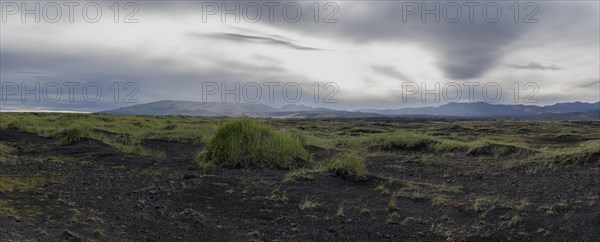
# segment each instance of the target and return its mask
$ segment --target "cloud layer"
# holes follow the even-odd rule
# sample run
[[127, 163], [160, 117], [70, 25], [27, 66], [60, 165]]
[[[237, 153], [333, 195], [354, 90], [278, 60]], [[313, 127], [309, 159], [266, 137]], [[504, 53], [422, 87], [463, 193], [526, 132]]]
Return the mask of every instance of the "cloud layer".
[[[519, 82], [520, 88], [533, 81], [540, 87], [536, 95], [542, 105], [562, 101], [595, 101], [599, 99], [600, 38], [598, 2], [536, 2], [535, 7], [527, 7], [521, 2], [517, 23], [510, 8], [514, 3], [500, 2], [498, 6], [503, 11], [497, 22], [487, 21], [496, 16], [493, 9], [484, 14], [482, 9], [488, 2], [479, 2], [471, 16], [463, 2], [458, 3], [462, 12], [459, 19], [454, 5], [440, 0], [439, 15], [425, 15], [424, 22], [421, 10], [435, 7], [436, 2], [338, 1], [333, 5], [320, 2], [318, 15], [312, 9], [314, 2], [296, 2], [304, 13], [295, 21], [284, 18], [281, 9], [287, 2], [282, 2], [274, 11], [273, 19], [268, 18], [265, 2], [256, 2], [262, 9], [261, 19], [255, 22], [241, 16], [239, 23], [229, 14], [223, 24], [221, 15], [222, 5], [206, 17], [202, 2], [136, 2], [140, 9], [135, 16], [140, 23], [115, 23], [107, 6], [103, 6], [102, 20], [92, 24], [78, 18], [72, 24], [63, 18], [59, 23], [21, 23], [19, 16], [7, 16], [7, 22], [2, 24], [0, 56], [0, 81], [20, 83], [76, 82], [97, 82], [108, 88], [115, 82], [136, 82], [140, 90], [136, 97], [141, 102], [169, 99], [200, 101], [204, 93], [202, 83], [213, 82], [234, 84], [279, 82], [282, 87], [288, 83], [299, 83], [305, 96], [298, 103], [334, 108], [392, 108], [410, 106], [436, 105], [436, 103], [419, 103], [419, 98], [411, 98], [409, 103], [402, 102], [402, 83], [413, 82], [433, 88], [437, 82], [443, 85], [453, 82], [496, 82], [505, 89], [500, 103], [515, 102], [509, 88]], [[14, 99], [20, 95], [11, 95], [11, 102], [2, 102], [2, 108], [44, 108], [89, 110], [94, 111], [126, 105], [107, 96], [97, 103], [24, 103]], [[335, 82], [340, 89], [335, 93], [338, 103], [323, 103], [323, 99], [333, 91], [324, 84]], [[273, 102], [261, 100], [265, 104], [279, 106], [287, 103], [279, 96]], [[534, 9], [537, 23], [523, 22]], [[236, 5], [234, 1], [227, 1], [229, 10]], [[249, 6], [249, 16], [257, 16]], [[241, 10], [248, 2], [240, 2]], [[447, 19], [458, 18], [456, 22]]]

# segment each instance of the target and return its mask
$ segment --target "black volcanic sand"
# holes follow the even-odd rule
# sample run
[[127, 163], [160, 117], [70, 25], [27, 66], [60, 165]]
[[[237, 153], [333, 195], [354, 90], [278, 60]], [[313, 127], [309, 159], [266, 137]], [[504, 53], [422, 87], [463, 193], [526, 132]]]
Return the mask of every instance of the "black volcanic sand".
[[[316, 174], [313, 180], [283, 182], [287, 170], [198, 169], [192, 161], [193, 157], [204, 146], [195, 144], [148, 140], [143, 143], [147, 147], [164, 151], [167, 155], [164, 160], [123, 153], [98, 141], [83, 140], [74, 144], [60, 145], [54, 140], [12, 130], [2, 130], [0, 134], [0, 143], [15, 149], [14, 154], [3, 154], [1, 163], [1, 179], [38, 179], [38, 183], [27, 188], [0, 191], [0, 240], [83, 241], [129, 240], [174, 241], [361, 241], [382, 240], [405, 241], [440, 241], [451, 240], [484, 241], [526, 240], [541, 241], [593, 241], [600, 237], [600, 203], [598, 199], [598, 164], [565, 167], [557, 170], [527, 166], [506, 168], [499, 158], [461, 154], [435, 155], [417, 151], [373, 154], [367, 158], [370, 174], [366, 181], [354, 181], [340, 178], [326, 172]], [[307, 199], [317, 201], [320, 207], [300, 210], [299, 204]], [[307, 147], [318, 156], [327, 156], [334, 152], [316, 147]], [[395, 209], [387, 208], [393, 194], [397, 196]]]

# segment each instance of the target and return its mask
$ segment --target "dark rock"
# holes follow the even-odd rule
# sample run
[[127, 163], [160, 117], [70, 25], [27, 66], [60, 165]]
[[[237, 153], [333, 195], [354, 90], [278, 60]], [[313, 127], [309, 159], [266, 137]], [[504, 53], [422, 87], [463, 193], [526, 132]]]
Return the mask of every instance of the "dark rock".
[[60, 239], [61, 242], [82, 242], [83, 240], [81, 237], [68, 230], [64, 230], [59, 239]]

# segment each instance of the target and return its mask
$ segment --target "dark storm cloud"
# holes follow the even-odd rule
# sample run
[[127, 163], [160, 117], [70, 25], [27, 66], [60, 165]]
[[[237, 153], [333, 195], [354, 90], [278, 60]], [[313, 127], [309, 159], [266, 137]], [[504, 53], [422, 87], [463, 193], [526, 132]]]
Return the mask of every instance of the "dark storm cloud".
[[[56, 103], [51, 103], [44, 100], [36, 102], [29, 96], [26, 102], [22, 102], [19, 95], [9, 97], [7, 102], [2, 103], [2, 109], [28, 109], [32, 108], [43, 109], [83, 111], [101, 111], [131, 105], [131, 103], [114, 103], [111, 87], [115, 81], [122, 83], [135, 82], [139, 88], [139, 92], [133, 97], [141, 103], [169, 99], [201, 101], [203, 96], [202, 88], [203, 83], [216, 83], [220, 88], [223, 83], [230, 89], [235, 87], [234, 81], [241, 86], [249, 82], [280, 82], [280, 87], [289, 82], [301, 82], [308, 79], [303, 76], [291, 75], [280, 67], [270, 65], [250, 64], [246, 62], [220, 59], [212, 60], [215, 67], [204, 67], [200, 68], [186, 61], [175, 58], [171, 59], [149, 59], [138, 54], [134, 50], [114, 52], [109, 49], [94, 49], [66, 47], [67, 49], [58, 48], [44, 49], [21, 49], [13, 48], [0, 50], [0, 56], [2, 64], [0, 71], [2, 82], [26, 83], [28, 88], [33, 88], [38, 81], [43, 87], [45, 83], [57, 82], [60, 87], [67, 82], [78, 82], [79, 84], [75, 91], [76, 98], [74, 103], [67, 102], [66, 96]], [[102, 98], [97, 102], [92, 103], [82, 100], [81, 87], [90, 82], [97, 82], [103, 90]], [[280, 95], [275, 97], [274, 103], [267, 104], [273, 106], [280, 106], [284, 104]], [[40, 75], [25, 70], [38, 70], [46, 75]], [[208, 101], [220, 101], [221, 96], [217, 95]], [[122, 98], [129, 93], [122, 90]], [[54, 97], [53, 88], [48, 95]], [[311, 93], [307, 88], [304, 93]], [[77, 55], [83, 52], [87, 55]]]
[[[275, 21], [275, 25], [295, 31], [301, 31], [308, 34], [325, 36], [343, 41], [350, 41], [358, 43], [388, 42], [399, 43], [410, 43], [418, 45], [425, 49], [433, 51], [437, 58], [437, 66], [444, 72], [446, 77], [452, 79], [467, 79], [478, 78], [497, 65], [500, 59], [515, 49], [510, 49], [512, 45], [521, 40], [526, 34], [536, 33], [541, 36], [557, 39], [566, 38], [555, 29], [575, 29], [580, 28], [585, 31], [573, 32], [569, 39], [590, 38], [597, 41], [598, 32], [597, 23], [597, 5], [589, 5], [582, 3], [563, 4], [554, 2], [550, 3], [538, 2], [539, 11], [534, 17], [540, 21], [536, 23], [514, 23], [512, 13], [508, 8], [513, 2], [499, 2], [504, 14], [497, 23], [491, 23], [484, 20], [481, 8], [486, 2], [482, 0], [471, 24], [468, 19], [466, 10], [464, 7], [461, 20], [456, 23], [445, 21], [442, 15], [439, 24], [435, 22], [431, 14], [424, 24], [420, 15], [410, 16], [404, 21], [402, 11], [402, 2], [383, 2], [351, 2], [341, 5], [337, 17], [340, 23], [324, 23], [316, 24], [309, 18], [304, 18], [298, 23], [293, 24], [282, 21]], [[437, 2], [418, 2], [431, 7]], [[566, 19], [579, 15], [575, 23]], [[535, 45], [540, 43], [529, 42], [528, 44]], [[447, 3], [440, 1], [441, 7]]]
[[[437, 66], [443, 70], [447, 77], [453, 79], [467, 79], [479, 77], [496, 64], [503, 54], [503, 48], [511, 43], [527, 30], [527, 26], [512, 23], [510, 19], [505, 18], [497, 23], [487, 23], [479, 16], [473, 24], [463, 17], [463, 21], [456, 23], [442, 21], [437, 24], [432, 16], [423, 24], [420, 17], [403, 19], [401, 2], [356, 2], [340, 5], [339, 24], [315, 24], [309, 19], [304, 19], [298, 24], [292, 24], [281, 21], [274, 23], [280, 26], [317, 35], [327, 36], [345, 41], [360, 43], [387, 42], [396, 43], [408, 43], [415, 44], [425, 49], [433, 51], [437, 58]], [[360, 14], [352, 14], [353, 8], [361, 8]], [[397, 55], [403, 55], [400, 51]]]
[[[403, 22], [402, 3], [389, 1], [379, 2], [366, 2], [355, 1], [339, 4], [339, 11], [334, 15], [339, 23], [315, 23], [309, 8], [314, 2], [297, 2], [304, 11], [304, 15], [299, 21], [294, 23], [284, 20], [280, 11], [276, 11], [274, 22], [270, 22], [264, 16], [258, 24], [278, 27], [290, 31], [333, 39], [337, 41], [353, 42], [361, 44], [375, 42], [414, 43], [426, 49], [434, 51], [438, 58], [437, 65], [450, 79], [466, 79], [478, 77], [497, 64], [498, 59], [503, 56], [503, 48], [511, 43], [534, 25], [513, 24], [511, 17], [503, 17], [499, 23], [488, 23], [481, 19], [481, 12], [477, 12], [477, 18], [474, 23], [469, 23], [467, 18], [463, 16], [463, 21], [456, 23], [450, 23], [443, 21], [436, 23], [431, 15], [426, 23], [422, 23], [419, 15], [407, 18], [407, 22]], [[281, 46], [301, 50], [319, 50], [318, 48], [299, 45], [288, 39], [286, 40], [270, 36], [254, 35], [235, 33], [222, 33], [211, 36], [232, 41], [261, 43]], [[195, 12], [200, 18], [201, 12], [201, 4], [196, 2], [184, 11]], [[321, 11], [319, 18], [322, 22], [331, 12]], [[207, 21], [217, 22], [221, 21], [219, 14], [212, 18]], [[509, 3], [501, 3], [503, 9], [507, 10]], [[229, 1], [227, 6], [232, 7], [235, 1]]]
[[535, 70], [540, 70], [544, 71], [548, 70], [553, 71], [559, 70], [563, 70], [564, 69], [555, 66], [549, 65], [544, 65], [540, 63], [532, 62], [531, 63], [524, 65], [522, 65], [510, 64], [506, 66], [516, 69]]
[[[222, 67], [217, 69], [209, 67], [200, 68], [184, 59], [180, 59], [176, 56], [169, 58], [164, 57], [153, 59], [142, 56], [134, 50], [128, 51], [115, 51], [109, 48], [100, 48], [93, 50], [86, 48], [65, 47], [65, 49], [59, 48], [44, 49], [14, 48], [0, 50], [2, 80], [33, 80], [46, 81], [59, 80], [63, 81], [70, 80], [92, 81], [113, 80], [122, 80], [141, 81], [146, 85], [156, 85], [182, 83], [205, 80], [239, 80], [260, 77], [262, 72], [278, 73], [284, 71], [280, 67], [269, 65], [248, 64], [244, 62], [225, 60], [211, 60], [216, 65]], [[32, 73], [28, 69], [41, 70]], [[76, 53], [86, 53], [84, 56]]]
[[317, 48], [303, 46], [296, 44], [290, 41], [279, 39], [273, 37], [259, 36], [250, 35], [234, 33], [224, 33], [206, 34], [188, 33], [187, 35], [191, 37], [201, 38], [204, 37], [223, 39], [225, 40], [244, 43], [256, 43], [281, 46], [298, 50], [307, 50], [311, 51], [316, 50], [322, 50]]
[[[469, 19], [469, 10], [464, 2], [458, 2], [462, 17], [455, 23], [445, 20], [454, 16], [453, 8], [446, 14], [442, 11], [447, 4], [452, 4], [445, 1], [406, 2], [400, 1], [359, 1], [337, 2], [337, 11], [332, 16], [338, 23], [323, 23], [324, 19], [333, 12], [333, 7], [319, 12], [319, 23], [315, 23], [313, 13], [309, 8], [315, 3], [310, 1], [293, 2], [301, 7], [303, 14], [299, 21], [292, 23], [284, 19], [282, 8], [287, 1], [282, 1], [275, 9], [274, 22], [268, 21], [266, 7], [262, 9], [263, 15], [258, 24], [272, 26], [307, 35], [323, 37], [337, 41], [352, 42], [360, 44], [379, 42], [406, 43], [415, 44], [427, 50], [433, 51], [437, 58], [436, 65], [445, 73], [445, 77], [460, 80], [478, 78], [497, 65], [500, 59], [513, 50], [511, 46], [525, 35], [535, 32], [539, 36], [554, 38], [565, 38], [555, 30], [581, 29], [586, 31], [570, 32], [569, 38], [591, 38], [597, 42], [598, 31], [597, 24], [597, 4], [591, 3], [534, 2], [538, 12], [531, 18], [538, 20], [538, 23], [523, 23], [523, 19], [531, 12], [532, 8], [520, 12], [518, 24], [514, 22], [513, 13], [509, 8], [515, 2], [492, 2], [500, 6], [502, 12], [499, 22], [488, 22], [483, 17], [483, 6], [491, 1], [473, 1], [476, 5], [473, 14], [473, 23]], [[229, 10], [239, 3], [242, 9], [249, 2], [241, 1], [229, 1], [223, 2], [209, 1], [179, 2], [175, 4], [154, 1], [148, 3], [140, 1], [141, 9], [162, 14], [166, 12], [194, 14], [201, 18], [202, 14], [202, 2], [210, 2], [219, 4], [218, 10], [222, 10], [224, 3]], [[318, 50], [318, 47], [310, 47], [297, 44], [292, 40], [270, 36], [227, 33], [213, 36], [233, 41], [272, 44], [300, 50]], [[438, 23], [432, 15], [428, 15], [424, 24], [421, 18], [422, 7], [433, 8], [439, 3]], [[418, 12], [414, 15], [407, 15], [402, 4], [417, 5]], [[221, 23], [221, 16], [219, 11], [207, 21]], [[493, 19], [495, 14], [493, 9], [486, 16]], [[251, 1], [262, 6], [267, 1]], [[524, 2], [520, 2], [520, 7], [524, 8]], [[529, 42], [530, 46], [540, 43]]]
[[[498, 22], [488, 22], [483, 17], [483, 7], [490, 1], [475, 1], [476, 6], [473, 15], [473, 23], [469, 19], [469, 8], [462, 2], [457, 2], [461, 9], [461, 16], [458, 22], [454, 23], [445, 20], [454, 16], [454, 12], [450, 11], [446, 15], [442, 10], [449, 3], [445, 1], [408, 2], [396, 1], [359, 1], [337, 2], [337, 11], [332, 16], [338, 23], [325, 23], [324, 19], [334, 12], [332, 7], [318, 13], [319, 22], [315, 23], [313, 13], [310, 8], [315, 2], [307, 1], [293, 2], [302, 8], [303, 14], [299, 21], [292, 23], [284, 19], [282, 8], [288, 1], [281, 1], [274, 11], [274, 22], [269, 21], [266, 7], [262, 8], [263, 15], [259, 22], [255, 23], [312, 36], [328, 38], [335, 41], [352, 42], [360, 44], [379, 42], [406, 43], [415, 44], [434, 53], [437, 58], [436, 64], [444, 73], [446, 78], [460, 80], [478, 78], [497, 65], [499, 60], [512, 51], [511, 45], [520, 40], [526, 34], [536, 32], [538, 36], [564, 38], [555, 29], [567, 30], [580, 28], [586, 31], [575, 32], [570, 38], [588, 38], [595, 35], [593, 41], [597, 41], [597, 6], [592, 3], [564, 3], [536, 1], [537, 12], [533, 17], [539, 23], [523, 23], [523, 19], [530, 13], [531, 8], [520, 12], [518, 24], [513, 21], [513, 13], [509, 8], [515, 2], [493, 2], [501, 7], [502, 14]], [[239, 2], [241, 9], [249, 2], [243, 1], [228, 1], [224, 2], [210, 1], [178, 2], [174, 4], [158, 1], [139, 2], [141, 10], [163, 14], [172, 13], [192, 14], [202, 18], [202, 2], [209, 2], [219, 4], [218, 10], [222, 10], [223, 4], [231, 10]], [[303, 46], [288, 38], [258, 34], [245, 34], [237, 32], [214, 34], [213, 37], [232, 41], [269, 44], [300, 50], [321, 50], [317, 47]], [[424, 24], [421, 18], [422, 7], [432, 8], [439, 4], [438, 23], [432, 15], [428, 15]], [[406, 15], [403, 4], [416, 4], [418, 11], [415, 15]], [[209, 17], [208, 22], [221, 23], [221, 16], [219, 12]], [[491, 9], [486, 16], [493, 18], [495, 13]], [[251, 1], [261, 6], [267, 1]], [[527, 43], [535, 46], [540, 43]], [[518, 5], [523, 9], [525, 3]], [[578, 16], [575, 20], [571, 16]]]
[[[0, 71], [3, 82], [27, 83], [27, 85], [33, 87], [33, 83], [38, 82], [42, 84], [50, 82], [64, 83], [69, 82], [76, 82], [81, 83], [79, 87], [89, 82], [95, 82], [100, 84], [105, 92], [101, 100], [97, 103], [81, 103], [81, 98], [75, 101], [90, 109], [78, 111], [96, 111], [125, 104], [121, 103], [115, 104], [109, 88], [116, 80], [122, 83], [135, 82], [139, 88], [139, 93], [135, 96], [141, 102], [145, 102], [176, 97], [191, 100], [200, 100], [201, 82], [221, 80], [241, 80], [244, 76], [226, 70], [204, 69], [195, 68], [175, 59], [165, 60], [149, 60], [134, 53], [121, 52], [117, 53], [106, 49], [99, 49], [94, 51], [84, 48], [68, 51], [64, 49], [41, 50], [25, 49], [2, 49], [0, 53], [2, 64]], [[16, 103], [21, 107], [31, 106], [38, 107], [47, 106], [62, 107], [73, 106], [74, 104], [63, 105], [59, 103]], [[29, 69], [42, 70], [50, 74], [43, 76], [22, 73], [24, 68]], [[238, 69], [233, 62], [228, 64], [234, 69]], [[86, 55], [68, 54], [86, 52]]]
[[[573, 48], [595, 47], [591, 52], [598, 51], [598, 3], [566, 2], [537, 3], [540, 8], [536, 17], [540, 22], [534, 24], [514, 23], [507, 6], [515, 2], [501, 3], [504, 13], [500, 22], [489, 23], [481, 19], [481, 1], [474, 23], [466, 21], [466, 11], [459, 23], [448, 23], [442, 19], [438, 24], [432, 20], [422, 23], [418, 14], [403, 22], [401, 2], [385, 1], [353, 1], [341, 3], [337, 15], [338, 23], [315, 23], [309, 8], [315, 1], [298, 2], [306, 12], [298, 23], [285, 22], [278, 10], [274, 23], [268, 22], [264, 17], [260, 23], [239, 25], [245, 27], [223, 33], [199, 34], [192, 29], [182, 30], [192, 38], [215, 38], [234, 42], [276, 46], [313, 53], [321, 53], [319, 46], [308, 46], [290, 37], [267, 34], [269, 29], [278, 28], [284, 33], [323, 39], [336, 43], [343, 42], [360, 45], [386, 43], [412, 44], [432, 53], [436, 59], [436, 65], [447, 78], [461, 80], [477, 78], [496, 67], [506, 54], [519, 51], [518, 46], [542, 46], [563, 41]], [[222, 56], [198, 59], [210, 59], [213, 65], [198, 67], [188, 56], [166, 55], [162, 57], [145, 56], [143, 51], [131, 49], [91, 48], [73, 48], [67, 40], [64, 45], [39, 47], [34, 41], [4, 42], [0, 50], [2, 62], [0, 70], [1, 80], [68, 81], [75, 80], [104, 82], [109, 83], [114, 80], [137, 81], [140, 85], [140, 102], [164, 99], [199, 100], [200, 82], [205, 81], [237, 81], [308, 80], [299, 74], [291, 73], [279, 64], [277, 60], [266, 56], [255, 56], [249, 60], [235, 59], [235, 54], [224, 51]], [[137, 2], [140, 6], [140, 20], [169, 20], [191, 16], [197, 19], [201, 29], [201, 2], [179, 1], [154, 1], [150, 2]], [[377, 106], [401, 104], [398, 100], [387, 103], [379, 97], [365, 96], [359, 99], [344, 100], [344, 105], [355, 106]], [[518, 69], [541, 70], [551, 71], [562, 69], [555, 66], [544, 65], [532, 60], [545, 62], [544, 56], [536, 56], [530, 60], [508, 66]], [[402, 72], [403, 66], [372, 66], [374, 72], [402, 80], [411, 78]], [[600, 81], [596, 80], [573, 81], [573, 87], [597, 88]], [[556, 96], [556, 101], [571, 100], [578, 97]], [[389, 48], [389, 52], [401, 56], [405, 53]], [[3, 26], [3, 40], [12, 38], [4, 32], [8, 27]], [[216, 15], [210, 23], [220, 23], [220, 16]], [[330, 13], [321, 10], [321, 20]], [[582, 46], [572, 44], [580, 40], [584, 40]], [[180, 47], [194, 49], [184, 42]], [[39, 31], [41, 37], [52, 32]], [[550, 94], [544, 100], [554, 100]], [[269, 54], [276, 53], [272, 48]], [[47, 36], [51, 39], [61, 37]], [[374, 63], [364, 62], [368, 66]]]

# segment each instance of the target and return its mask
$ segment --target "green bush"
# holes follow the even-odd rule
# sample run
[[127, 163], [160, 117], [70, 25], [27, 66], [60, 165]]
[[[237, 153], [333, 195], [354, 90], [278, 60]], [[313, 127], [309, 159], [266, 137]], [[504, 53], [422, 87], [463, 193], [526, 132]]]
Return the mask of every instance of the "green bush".
[[360, 157], [354, 154], [349, 154], [342, 156], [335, 159], [328, 165], [328, 169], [333, 172], [337, 175], [344, 178], [350, 178], [354, 179], [361, 180], [366, 178], [367, 170], [364, 160]]
[[471, 149], [470, 143], [462, 141], [456, 140], [451, 140], [447, 139], [449, 140], [443, 140], [440, 142], [433, 145], [433, 149], [438, 152], [448, 152], [461, 151], [465, 151], [469, 150], [470, 147]]
[[366, 147], [371, 151], [384, 151], [407, 150], [411, 150], [428, 149], [430, 145], [436, 143], [436, 138], [428, 135], [409, 132], [398, 131], [390, 133], [384, 133], [367, 136], [361, 140], [360, 145]]
[[81, 140], [81, 139], [84, 135], [84, 133], [81, 129], [76, 127], [77, 128], [71, 128], [60, 131], [62, 132], [58, 135], [59, 137], [59, 142], [62, 144], [70, 144], [75, 143]]
[[242, 118], [233, 122], [221, 126], [207, 144], [204, 151], [197, 156], [198, 164], [203, 167], [214, 166], [237, 167], [258, 166], [290, 168], [294, 166], [297, 158], [307, 158], [308, 154], [301, 144], [299, 140], [291, 134], [274, 130], [267, 126], [259, 124], [249, 118]]

